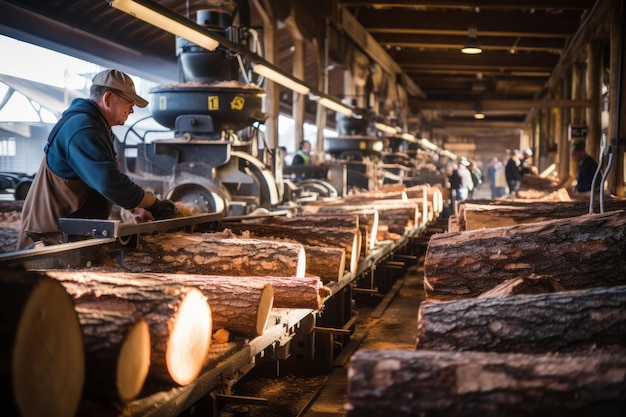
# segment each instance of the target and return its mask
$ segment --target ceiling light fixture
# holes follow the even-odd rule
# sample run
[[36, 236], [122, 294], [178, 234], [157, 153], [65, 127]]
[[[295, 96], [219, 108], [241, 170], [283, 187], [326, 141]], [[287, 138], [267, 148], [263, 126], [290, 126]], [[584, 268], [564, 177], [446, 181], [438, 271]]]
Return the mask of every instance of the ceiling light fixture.
[[320, 105], [328, 109], [342, 114], [349, 117], [352, 116], [353, 112], [352, 108], [349, 107], [332, 99], [323, 97], [319, 101]]
[[143, 2], [140, 0], [109, 0], [112, 7], [153, 25], [163, 30], [185, 39], [209, 51], [213, 51], [219, 46], [220, 42], [208, 35], [210, 32], [205, 28], [188, 19], [184, 18], [153, 2]]
[[479, 42], [477, 38], [477, 28], [473, 25], [468, 28], [468, 37], [461, 51], [462, 53], [467, 54], [478, 54], [482, 53], [482, 49]]
[[303, 95], [310, 93], [310, 88], [287, 75], [282, 73], [277, 69], [273, 69], [268, 66], [260, 64], [253, 64], [253, 71], [256, 73], [293, 91]]
[[479, 120], [485, 119], [485, 115], [479, 105], [477, 107], [474, 114], [474, 119]]

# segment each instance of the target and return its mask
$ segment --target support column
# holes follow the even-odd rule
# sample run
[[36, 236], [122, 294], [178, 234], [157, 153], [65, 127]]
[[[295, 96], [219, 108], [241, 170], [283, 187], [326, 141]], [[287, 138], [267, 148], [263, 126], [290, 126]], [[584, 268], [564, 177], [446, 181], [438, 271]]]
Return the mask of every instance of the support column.
[[626, 111], [624, 107], [624, 99], [626, 94], [624, 91], [624, 83], [626, 80], [626, 66], [624, 62], [624, 53], [623, 26], [626, 22], [624, 4], [624, 0], [614, 1], [615, 7], [611, 14], [612, 18], [611, 22], [610, 51], [609, 110], [609, 139], [613, 147], [614, 155], [613, 175], [611, 175], [614, 183], [612, 189], [618, 198], [625, 198], [624, 185], [624, 155], [626, 151], [626, 123], [624, 122], [626, 115]]

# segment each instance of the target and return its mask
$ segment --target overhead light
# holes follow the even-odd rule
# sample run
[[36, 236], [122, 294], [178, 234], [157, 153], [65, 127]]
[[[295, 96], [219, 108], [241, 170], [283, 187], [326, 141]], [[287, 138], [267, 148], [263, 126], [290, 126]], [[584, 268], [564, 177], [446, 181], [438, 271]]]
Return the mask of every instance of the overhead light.
[[258, 74], [291, 90], [300, 94], [304, 95], [309, 93], [310, 89], [309, 87], [288, 76], [288, 75], [283, 74], [276, 69], [273, 69], [268, 66], [261, 64], [253, 64], [253, 71]]
[[437, 151], [439, 148], [438, 146], [427, 139], [426, 138], [423, 138], [419, 139], [419, 141], [420, 146], [421, 146], [425, 149], [433, 151]]
[[403, 139], [409, 142], [417, 143], [415, 136], [409, 133], [402, 133], [401, 135], [402, 139]]
[[190, 20], [172, 12], [166, 8], [151, 1], [141, 0], [108, 0], [112, 7], [153, 25], [163, 30], [185, 39], [207, 50], [212, 51], [216, 49], [219, 45], [219, 41], [210, 36], [207, 29]]
[[375, 128], [385, 133], [390, 134], [396, 134], [399, 132], [398, 131], [395, 127], [388, 125], [384, 123], [377, 122], [374, 124]]
[[346, 116], [352, 116], [353, 112], [352, 108], [348, 106], [329, 98], [323, 97], [319, 97], [319, 104], [324, 107], [328, 109], [342, 114]]
[[481, 104], [479, 103], [477, 103], [475, 108], [474, 119], [479, 120], [481, 120], [485, 118], [485, 114], [483, 113]]
[[473, 25], [468, 28], [468, 37], [461, 51], [465, 54], [478, 54], [482, 53], [482, 49], [479, 42], [477, 38], [477, 28]]

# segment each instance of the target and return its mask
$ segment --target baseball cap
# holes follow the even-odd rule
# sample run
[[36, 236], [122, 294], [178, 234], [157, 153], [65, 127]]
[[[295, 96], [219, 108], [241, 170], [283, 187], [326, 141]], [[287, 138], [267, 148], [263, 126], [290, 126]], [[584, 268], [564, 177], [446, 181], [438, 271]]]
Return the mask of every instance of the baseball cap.
[[148, 101], [136, 94], [134, 83], [130, 76], [118, 70], [110, 69], [101, 72], [95, 75], [92, 81], [93, 85], [108, 87], [115, 90], [119, 94], [123, 96], [140, 108], [144, 108], [148, 105]]

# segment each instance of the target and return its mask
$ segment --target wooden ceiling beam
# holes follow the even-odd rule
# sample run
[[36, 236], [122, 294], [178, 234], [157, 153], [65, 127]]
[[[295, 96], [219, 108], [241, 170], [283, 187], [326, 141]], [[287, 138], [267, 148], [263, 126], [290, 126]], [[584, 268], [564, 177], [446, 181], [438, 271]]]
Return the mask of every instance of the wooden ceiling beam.
[[[542, 108], [586, 108], [591, 106], [591, 100], [561, 99], [554, 99], [552, 100], [480, 100], [481, 108], [484, 111], [505, 111], [518, 110], [523, 112], [527, 112], [533, 108], [537, 109]], [[475, 110], [477, 101], [451, 101], [439, 100], [417, 99], [411, 99], [410, 104], [412, 108], [423, 110], [423, 109], [440, 110]]]
[[[459, 35], [404, 34], [394, 33], [377, 33], [374, 38], [387, 49], [404, 48], [427, 49], [459, 49], [467, 39], [467, 34]], [[559, 53], [565, 46], [565, 39], [560, 37], [556, 38], [534, 38], [513, 36], [493, 37], [480, 37], [481, 47], [486, 51], [496, 50], [522, 52], [542, 52]]]
[[359, 22], [371, 34], [383, 33], [460, 35], [467, 34], [468, 26], [473, 25], [477, 26], [478, 38], [493, 36], [557, 37], [568, 38], [580, 23], [580, 14], [568, 13], [559, 14], [543, 13], [524, 13], [516, 12], [506, 13], [490, 11], [482, 11], [478, 13], [457, 12], [419, 11], [396, 9], [384, 10], [362, 9], [359, 13]]
[[579, 10], [588, 8], [593, 5], [593, 0], [551, 0], [547, 1], [539, 0], [525, 0], [512, 3], [503, 2], [500, 0], [482, 0], [478, 1], [466, 0], [429, 0], [416, 2], [412, 1], [386, 0], [368, 1], [346, 0], [340, 0], [339, 2], [342, 6], [349, 7], [367, 7], [379, 9], [392, 7], [401, 8], [433, 7], [446, 8], [462, 8], [470, 10], [491, 8], [503, 10], [523, 8], [543, 10], [559, 9], [568, 10]]

